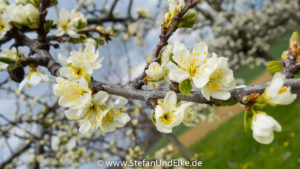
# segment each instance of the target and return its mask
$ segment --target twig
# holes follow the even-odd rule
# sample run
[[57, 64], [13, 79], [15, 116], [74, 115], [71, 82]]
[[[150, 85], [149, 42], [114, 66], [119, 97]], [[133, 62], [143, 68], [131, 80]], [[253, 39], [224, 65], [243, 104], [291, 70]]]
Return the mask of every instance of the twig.
[[0, 169], [4, 169], [6, 165], [7, 165], [13, 161], [13, 160], [19, 156], [24, 152], [29, 149], [32, 142], [30, 142], [24, 145], [14, 152], [14, 154], [0, 164]]
[[151, 63], [155, 62], [159, 62], [160, 58], [159, 53], [160, 55], [161, 50], [168, 44], [168, 41], [171, 36], [177, 29], [182, 17], [186, 14], [187, 11], [195, 6], [198, 2], [198, 0], [188, 0], [185, 6], [179, 11], [177, 13], [174, 17], [173, 20], [172, 24], [167, 28], [164, 26], [164, 22], [162, 25], [162, 28], [160, 36], [160, 40], [158, 44], [156, 46], [153, 52], [151, 61], [146, 65], [144, 70], [142, 74], [137, 78], [129, 83], [132, 87], [139, 89], [145, 84], [145, 80], [146, 74], [145, 72], [148, 68]]

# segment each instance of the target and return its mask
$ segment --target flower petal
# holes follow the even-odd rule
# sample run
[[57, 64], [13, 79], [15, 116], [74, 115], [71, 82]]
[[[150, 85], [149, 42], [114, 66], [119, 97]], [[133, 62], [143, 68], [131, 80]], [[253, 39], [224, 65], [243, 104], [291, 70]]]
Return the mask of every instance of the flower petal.
[[199, 89], [206, 85], [209, 80], [209, 76], [195, 76], [197, 77], [193, 77], [192, 80], [195, 87]]
[[123, 97], [120, 97], [114, 102], [114, 106], [113, 104], [112, 109], [116, 110], [124, 107], [128, 102], [128, 100], [127, 99]]
[[174, 47], [173, 60], [182, 67], [186, 66], [185, 65], [184, 63], [188, 64], [189, 63], [188, 61], [188, 57], [190, 57], [190, 53], [188, 49], [183, 43], [179, 42], [175, 42]]
[[167, 92], [167, 93], [164, 99], [164, 102], [170, 104], [170, 106], [175, 106], [173, 105], [177, 103], [177, 96], [175, 92], [171, 91]]
[[84, 121], [83, 125], [82, 123], [79, 129], [79, 132], [82, 133], [86, 133], [90, 131], [91, 129], [91, 125], [88, 121]]
[[196, 59], [197, 57], [196, 64], [197, 65], [199, 65], [206, 59], [208, 51], [208, 47], [206, 43], [202, 41], [200, 42], [195, 44], [193, 50], [193, 55]]
[[169, 70], [169, 76], [170, 80], [175, 81], [173, 82], [177, 82], [179, 83], [189, 78], [189, 74], [186, 72], [178, 68], [175, 64], [170, 62], [167, 66], [168, 66]]
[[92, 102], [97, 105], [103, 104], [102, 103], [107, 101], [109, 96], [107, 92], [101, 91], [98, 92], [98, 93], [93, 96], [93, 98]]
[[231, 95], [229, 91], [215, 91], [213, 92], [212, 93], [212, 97], [217, 99], [224, 100], [228, 100], [229, 99]]
[[253, 134], [253, 138], [258, 142], [262, 144], [270, 144], [273, 140], [274, 138], [274, 134], [272, 133], [269, 137], [265, 137], [256, 135]]

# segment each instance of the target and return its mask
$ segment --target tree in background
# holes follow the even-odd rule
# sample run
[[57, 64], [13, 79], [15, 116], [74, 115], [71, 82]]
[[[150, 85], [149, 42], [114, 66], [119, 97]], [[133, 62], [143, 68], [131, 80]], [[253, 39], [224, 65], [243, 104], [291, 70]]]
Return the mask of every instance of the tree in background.
[[[267, 105], [289, 105], [298, 97], [291, 90], [299, 90], [300, 80], [294, 77], [299, 68], [299, 37], [296, 32], [291, 37], [288, 51], [283, 53], [282, 60], [269, 62], [268, 70], [275, 74], [272, 82], [254, 86], [236, 87], [236, 81], [233, 70], [237, 71], [250, 63], [264, 64], [271, 59], [267, 52], [270, 46], [282, 35], [295, 27], [300, 16], [294, 13], [299, 7], [299, 2], [283, 0], [258, 2], [230, 1], [221, 2], [214, 0], [201, 1], [195, 0], [168, 1], [168, 10], [164, 10], [164, 4], [159, 1], [156, 6], [163, 11], [162, 17], [159, 11], [152, 13], [147, 9], [140, 8], [132, 9], [135, 1], [105, 1], [98, 3], [91, 1], [76, 1], [76, 6], [71, 10], [57, 7], [64, 2], [53, 0], [17, 0], [13, 2], [0, 0], [0, 43], [2, 47], [2, 54], [0, 58], [1, 82], [1, 97], [14, 100], [15, 105], [6, 105], [3, 100], [1, 115], [1, 141], [6, 146], [0, 168], [15, 168], [23, 166], [34, 168], [61, 168], [67, 166], [77, 167], [100, 160], [127, 160], [144, 158], [147, 147], [162, 135], [169, 139], [184, 155], [188, 161], [199, 158], [183, 146], [171, 133], [173, 128], [181, 124], [191, 127], [206, 119], [213, 120], [213, 107], [231, 105], [239, 103], [245, 106], [245, 130], [252, 130], [254, 139], [263, 144], [269, 144], [274, 138], [273, 131], [281, 131], [281, 125], [262, 109]], [[133, 72], [137, 67], [130, 54], [131, 49], [150, 45], [144, 42], [147, 35], [157, 28], [157, 22], [160, 26], [159, 40], [150, 54], [143, 53], [133, 58], [147, 57], [144, 69], [134, 78]], [[181, 36], [188, 33], [197, 39], [191, 49], [179, 41], [170, 39], [178, 29]], [[103, 54], [104, 48], [108, 48], [113, 44], [113, 50], [124, 51], [122, 57]], [[160, 158], [173, 149], [157, 151], [154, 158]]]

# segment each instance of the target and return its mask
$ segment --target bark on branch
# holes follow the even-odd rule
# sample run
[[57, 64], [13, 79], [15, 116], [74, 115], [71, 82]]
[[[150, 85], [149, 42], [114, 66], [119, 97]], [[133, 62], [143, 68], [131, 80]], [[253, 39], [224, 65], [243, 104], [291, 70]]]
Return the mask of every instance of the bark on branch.
[[[125, 97], [125, 98], [139, 100], [143, 101], [147, 101], [150, 99], [156, 100], [159, 99], [163, 99], [169, 90], [165, 89], [157, 89], [153, 90], [139, 89], [133, 88], [129, 85], [113, 85], [95, 81], [92, 81], [92, 85], [96, 91], [100, 91], [100, 90], [108, 92], [110, 94], [112, 94]], [[29, 65], [30, 63], [34, 63], [38, 65], [47, 67], [50, 73], [55, 76], [59, 75], [58, 71], [61, 66], [56, 62], [48, 51], [40, 48], [38, 41], [32, 40], [27, 37], [20, 31], [17, 35], [23, 44], [28, 46], [31, 50], [38, 54], [41, 57], [32, 58], [28, 58], [21, 63], [24, 65]], [[250, 86], [249, 87], [237, 88], [230, 91], [231, 97], [226, 101], [240, 101], [244, 95], [248, 95], [252, 93], [263, 93], [264, 89], [271, 83], [269, 82], [258, 85]], [[213, 99], [209, 101], [204, 98], [201, 92], [193, 92], [188, 95], [184, 95], [180, 93], [177, 93], [177, 97], [181, 100], [194, 102], [201, 103], [214, 104], [219, 102], [223, 102], [223, 100]], [[295, 79], [287, 79], [285, 85], [287, 86], [291, 86], [294, 91], [300, 90], [300, 77]]]
[[[147, 101], [150, 99], [156, 100], [159, 99], [163, 99], [169, 90], [165, 89], [158, 89], [152, 90], [138, 89], [132, 88], [129, 86], [112, 85], [94, 81], [92, 84], [95, 88], [98, 91], [102, 90], [112, 94], [125, 97], [125, 98], [139, 100], [143, 101]], [[248, 95], [252, 93], [263, 93], [266, 87], [270, 86], [270, 82], [246, 87], [238, 88], [234, 89], [230, 91], [231, 95], [231, 97], [227, 100], [225, 101], [241, 101], [242, 97], [246, 95]], [[188, 95], [184, 95], [180, 93], [177, 93], [177, 97], [180, 101], [181, 100], [199, 103], [216, 104], [214, 103], [224, 102], [224, 100], [215, 99], [211, 99], [210, 101], [206, 100], [201, 93], [202, 92], [192, 92], [192, 93]], [[300, 89], [300, 78], [295, 78], [297, 79], [288, 79], [284, 82], [286, 86], [291, 86], [293, 91], [299, 91]]]
[[0, 164], [0, 169], [4, 169], [6, 165], [10, 164], [13, 160], [21, 155], [21, 154], [29, 149], [32, 142], [30, 142], [24, 145], [14, 152], [14, 154]]

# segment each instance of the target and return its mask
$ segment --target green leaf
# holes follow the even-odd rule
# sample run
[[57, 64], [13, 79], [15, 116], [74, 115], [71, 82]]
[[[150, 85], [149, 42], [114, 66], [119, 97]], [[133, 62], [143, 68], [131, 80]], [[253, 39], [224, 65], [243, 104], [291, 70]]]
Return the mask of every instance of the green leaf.
[[146, 60], [146, 64], [149, 64], [152, 58], [152, 53], [151, 53], [147, 56]]
[[185, 80], [181, 82], [180, 82], [179, 86], [179, 90], [182, 94], [186, 95], [190, 94], [191, 90], [192, 90], [192, 86], [189, 80]]
[[58, 0], [53, 0], [50, 5], [50, 6], [54, 6], [58, 4]]
[[102, 46], [104, 45], [105, 41], [101, 38], [96, 38], [96, 40], [95, 38], [96, 42]]
[[220, 105], [223, 106], [230, 106], [234, 105], [238, 103], [238, 101], [233, 101], [235, 100], [231, 101], [224, 101], [220, 102]]
[[178, 26], [178, 27], [183, 28], [192, 28], [196, 22], [197, 20], [197, 12], [195, 11], [191, 11], [185, 15], [182, 20]]
[[23, 28], [22, 27], [22, 25], [18, 23], [14, 22], [13, 23], [12, 22], [13, 26], [19, 29]]
[[46, 20], [45, 22], [45, 26], [47, 30], [50, 30], [52, 27], [54, 23], [53, 20], [49, 19], [51, 20]]
[[38, 9], [40, 8], [40, 0], [29, 0], [27, 1], [33, 5]]
[[71, 38], [70, 36], [69, 42], [76, 44], [84, 42], [84, 41], [86, 38], [86, 36], [82, 34], [81, 33], [79, 38]]
[[152, 116], [152, 120], [155, 125], [156, 125], [156, 122], [155, 111], [153, 111]]
[[254, 104], [252, 107], [252, 109], [256, 110], [260, 110], [264, 108], [267, 104], [267, 102], [266, 104], [264, 100], [263, 102], [259, 102]]
[[17, 62], [15, 60], [5, 57], [0, 57], [0, 62], [5, 63], [11, 65], [11, 64], [15, 64]]
[[245, 112], [244, 115], [244, 129], [246, 133], [249, 129], [251, 129], [252, 115], [249, 113]]
[[300, 70], [299, 70], [294, 74], [294, 78], [300, 78]]
[[87, 73], [84, 75], [84, 77], [87, 81], [90, 87], [91, 85], [91, 75]]
[[267, 66], [267, 70], [271, 73], [276, 73], [281, 71], [283, 67], [283, 66], [280, 61], [272, 61], [268, 63]]

